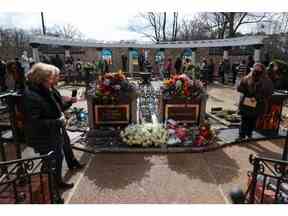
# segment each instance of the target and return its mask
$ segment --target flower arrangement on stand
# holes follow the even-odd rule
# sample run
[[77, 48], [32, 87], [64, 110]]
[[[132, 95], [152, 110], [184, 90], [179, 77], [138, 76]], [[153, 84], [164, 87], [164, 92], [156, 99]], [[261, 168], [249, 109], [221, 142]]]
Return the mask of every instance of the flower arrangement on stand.
[[162, 89], [162, 92], [165, 99], [174, 98], [184, 98], [189, 100], [200, 97], [204, 95], [205, 95], [205, 90], [203, 85], [201, 81], [199, 80], [192, 80], [185, 74], [181, 74], [183, 75], [176, 75], [171, 78], [172, 79], [166, 80], [164, 81], [164, 85]]
[[134, 98], [136, 95], [136, 89], [133, 84], [129, 83], [125, 75], [120, 72], [116, 72], [118, 73], [108, 73], [99, 79], [99, 81], [96, 86], [95, 94], [96, 100], [100, 100], [102, 104], [111, 103], [116, 103], [120, 100], [123, 99], [125, 100]]
[[130, 126], [126, 127], [124, 131], [121, 131], [120, 135], [124, 143], [128, 144], [130, 146], [135, 146], [144, 147], [153, 146], [158, 147], [162, 145], [166, 144], [168, 137], [168, 133], [166, 129], [160, 124], [144, 123], [145, 124], [128, 125]]

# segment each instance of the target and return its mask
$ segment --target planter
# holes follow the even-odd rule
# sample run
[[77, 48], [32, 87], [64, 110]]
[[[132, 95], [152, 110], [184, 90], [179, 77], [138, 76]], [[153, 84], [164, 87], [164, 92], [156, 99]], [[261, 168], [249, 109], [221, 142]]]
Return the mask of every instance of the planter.
[[204, 122], [205, 116], [207, 97], [200, 97], [196, 99], [187, 100], [186, 98], [176, 98], [166, 99], [162, 96], [161, 95], [160, 102], [159, 110], [160, 114], [160, 119], [163, 123], [169, 119], [173, 119], [179, 123], [183, 123], [191, 125], [195, 125], [199, 126], [200, 124]]

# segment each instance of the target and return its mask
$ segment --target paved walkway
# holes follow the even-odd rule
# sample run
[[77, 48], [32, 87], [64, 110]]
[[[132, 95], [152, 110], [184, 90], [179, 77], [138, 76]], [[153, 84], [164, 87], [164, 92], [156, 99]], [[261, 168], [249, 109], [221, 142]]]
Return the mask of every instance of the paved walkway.
[[94, 155], [82, 154], [81, 161], [88, 162], [86, 167], [82, 172], [66, 177], [77, 184], [73, 189], [64, 193], [65, 203], [175, 203], [229, 203], [229, 192], [235, 187], [245, 187], [247, 180], [247, 171], [252, 168], [248, 161], [249, 154], [256, 154], [261, 156], [277, 158], [281, 158], [282, 146], [284, 142], [280, 141], [267, 142], [249, 143], [230, 147], [213, 152], [197, 154], [169, 154], [165, 155], [157, 154], [102, 154]]

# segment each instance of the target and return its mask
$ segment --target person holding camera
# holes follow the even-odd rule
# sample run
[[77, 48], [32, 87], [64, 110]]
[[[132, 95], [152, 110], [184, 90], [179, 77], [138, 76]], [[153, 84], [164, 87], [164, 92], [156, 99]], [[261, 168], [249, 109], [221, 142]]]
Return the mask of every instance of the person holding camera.
[[[53, 96], [60, 107], [62, 112], [63, 113], [69, 109], [72, 105], [72, 104], [77, 102], [77, 100], [76, 96], [77, 92], [75, 90], [75, 96], [73, 93], [72, 97], [62, 97], [60, 93], [56, 88], [60, 78], [60, 71], [57, 67], [53, 72], [53, 80], [51, 88], [51, 93], [52, 91]], [[62, 128], [64, 141], [63, 146], [63, 151], [66, 162], [69, 169], [72, 170], [82, 169], [85, 165], [86, 164], [81, 164], [75, 157], [73, 152], [72, 149], [70, 138], [66, 130], [65, 126]]]
[[42, 63], [35, 63], [28, 73], [28, 81], [23, 95], [24, 99], [23, 101], [24, 115], [24, 126], [26, 142], [29, 146], [33, 147], [34, 151], [41, 154], [46, 154], [53, 150], [54, 154], [54, 157], [52, 161], [52, 167], [55, 168], [55, 178], [57, 186], [62, 189], [68, 189], [73, 187], [73, 184], [64, 182], [62, 176], [62, 165], [63, 157], [62, 153], [63, 149], [65, 133], [65, 124], [66, 120], [61, 107], [54, 95], [52, 89], [54, 82], [54, 72], [59, 69], [55, 66]]
[[252, 133], [255, 129], [257, 120], [260, 115], [265, 113], [268, 107], [268, 102], [272, 95], [273, 91], [273, 84], [271, 80], [268, 76], [265, 69], [264, 65], [259, 63], [255, 63], [253, 67], [252, 71], [247, 75], [242, 78], [239, 85], [237, 89], [242, 95], [239, 105], [239, 110], [241, 117], [241, 123], [239, 133], [239, 137], [237, 141], [242, 141], [247, 138], [249, 139], [252, 138]]

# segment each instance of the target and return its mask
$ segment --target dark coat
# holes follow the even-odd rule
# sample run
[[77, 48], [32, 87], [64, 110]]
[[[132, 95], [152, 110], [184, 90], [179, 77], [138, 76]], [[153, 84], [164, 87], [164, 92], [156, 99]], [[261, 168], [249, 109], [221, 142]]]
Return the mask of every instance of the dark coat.
[[[70, 101], [67, 102], [63, 101], [63, 99], [60, 93], [57, 89], [53, 88], [52, 87], [52, 92], [55, 99], [60, 106], [61, 107], [61, 111], [64, 112], [70, 108], [72, 106], [72, 102]], [[63, 134], [61, 135], [63, 135], [64, 143], [63, 142], [64, 146], [66, 144], [70, 146], [71, 144], [70, 138], [65, 127], [63, 126], [62, 130]]]
[[[243, 94], [243, 96], [240, 101], [239, 106], [240, 114], [243, 115], [256, 117], [262, 114], [264, 114], [267, 109], [268, 105], [268, 103], [272, 95], [273, 91], [273, 85], [272, 81], [267, 77], [269, 76], [263, 76], [263, 77], [258, 80], [260, 81], [255, 82], [252, 77], [252, 71], [251, 73], [244, 77], [242, 79], [237, 89], [239, 92]], [[248, 107], [242, 105], [245, 97], [253, 97], [256, 99], [257, 103], [256, 108], [246, 108]]]
[[55, 99], [52, 95], [51, 92], [43, 87], [34, 85], [28, 83], [26, 88], [24, 92], [24, 125], [27, 144], [35, 149], [36, 152], [42, 153], [46, 153], [52, 150], [55, 150], [55, 146], [61, 142], [62, 138], [62, 130], [63, 124], [59, 119], [61, 116], [61, 108], [57, 104]]
[[70, 101], [67, 102], [63, 101], [62, 97], [58, 90], [54, 88], [53, 87], [52, 92], [54, 97], [56, 101], [60, 106], [61, 107], [61, 111], [64, 112], [69, 109], [72, 105], [72, 102]]
[[177, 73], [180, 73], [182, 65], [182, 61], [179, 57], [178, 59], [177, 57], [174, 67]]

